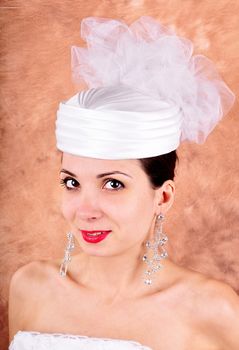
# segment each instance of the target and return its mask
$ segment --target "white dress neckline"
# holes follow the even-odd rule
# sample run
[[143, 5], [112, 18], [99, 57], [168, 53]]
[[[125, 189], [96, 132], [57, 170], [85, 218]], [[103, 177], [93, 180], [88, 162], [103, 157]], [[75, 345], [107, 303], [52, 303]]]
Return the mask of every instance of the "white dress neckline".
[[128, 344], [138, 350], [152, 350], [152, 349], [138, 342], [133, 340], [119, 339], [114, 338], [94, 337], [82, 335], [78, 335], [63, 333], [52, 333], [33, 331], [23, 331], [19, 330], [15, 335], [10, 344], [9, 349], [10, 350], [15, 348], [13, 347], [15, 338], [17, 338], [26, 335], [32, 336], [49, 337], [54, 337], [60, 339], [72, 339], [87, 340], [92, 343], [96, 342], [109, 343], [113, 343], [117, 344], [121, 343], [123, 345], [121, 346], [126, 345]]

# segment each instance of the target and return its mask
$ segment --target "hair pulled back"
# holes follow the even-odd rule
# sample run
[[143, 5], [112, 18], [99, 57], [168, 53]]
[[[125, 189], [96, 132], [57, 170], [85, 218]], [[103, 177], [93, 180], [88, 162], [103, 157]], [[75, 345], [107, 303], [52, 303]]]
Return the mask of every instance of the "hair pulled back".
[[158, 156], [154, 157], [139, 159], [141, 166], [145, 172], [148, 176], [151, 184], [153, 188], [157, 188], [162, 186], [163, 183], [167, 180], [174, 180], [175, 174], [176, 163], [178, 162], [178, 157], [176, 151], [176, 150], [172, 151], [172, 152]]

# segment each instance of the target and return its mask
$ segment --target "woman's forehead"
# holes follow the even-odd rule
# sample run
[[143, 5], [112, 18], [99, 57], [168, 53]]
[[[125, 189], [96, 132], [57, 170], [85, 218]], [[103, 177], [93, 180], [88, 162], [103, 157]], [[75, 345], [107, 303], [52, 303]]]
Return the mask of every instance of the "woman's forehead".
[[66, 153], [63, 153], [62, 160], [62, 168], [70, 171], [74, 173], [79, 173], [87, 171], [91, 172], [96, 173], [111, 171], [123, 171], [127, 173], [132, 172], [138, 172], [140, 168], [140, 164], [139, 160], [134, 159], [118, 160], [109, 160], [86, 157], [77, 156]]

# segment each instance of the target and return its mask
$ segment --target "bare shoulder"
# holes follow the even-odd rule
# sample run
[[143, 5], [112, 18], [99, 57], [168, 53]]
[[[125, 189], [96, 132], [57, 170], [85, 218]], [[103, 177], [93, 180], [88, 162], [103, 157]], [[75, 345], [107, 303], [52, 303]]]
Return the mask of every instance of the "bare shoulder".
[[170, 262], [168, 274], [173, 276], [172, 281], [173, 281], [170, 295], [174, 301], [177, 301], [178, 314], [182, 316], [181, 324], [188, 324], [188, 330], [194, 340], [195, 338], [204, 339], [211, 346], [225, 350], [239, 350], [239, 297], [235, 291], [228, 285], [222, 282], [215, 280], [195, 271], [179, 266]]
[[45, 261], [33, 261], [19, 268], [13, 275], [11, 279], [9, 290], [9, 308], [8, 312], [9, 318], [9, 336], [10, 342], [14, 335], [20, 330], [24, 330], [25, 326], [36, 310], [39, 305], [40, 301], [39, 296], [46, 295], [48, 290], [44, 287], [47, 281], [49, 282], [50, 278], [49, 278], [54, 268], [53, 264], [49, 262]]
[[197, 313], [199, 316], [199, 320], [201, 324], [201, 329], [206, 332], [220, 344], [221, 344], [223, 349], [234, 350], [239, 349], [239, 298], [236, 292], [228, 285], [222, 282], [205, 277], [202, 277], [196, 286], [198, 290], [196, 300]]
[[214, 316], [215, 320], [224, 320], [220, 324], [221, 326], [223, 322], [224, 330], [227, 325], [231, 324], [230, 327], [233, 331], [232, 321], [236, 322], [237, 326], [239, 330], [239, 297], [235, 291], [228, 285], [222, 282], [210, 279], [206, 279], [202, 287], [202, 302], [207, 302], [208, 306], [208, 311]]
[[10, 286], [10, 296], [16, 294], [20, 297], [25, 296], [26, 292], [29, 293], [31, 292], [31, 287], [35, 287], [39, 283], [43, 282], [49, 275], [53, 269], [54, 263], [46, 260], [40, 260], [38, 261], [33, 261], [19, 268], [13, 275], [11, 279]]

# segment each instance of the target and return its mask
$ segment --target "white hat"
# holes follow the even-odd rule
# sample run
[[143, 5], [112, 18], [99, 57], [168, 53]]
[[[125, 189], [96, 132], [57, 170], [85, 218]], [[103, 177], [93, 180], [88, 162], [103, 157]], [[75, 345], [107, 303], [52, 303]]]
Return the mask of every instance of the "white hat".
[[234, 95], [218, 75], [211, 61], [200, 55], [192, 56], [193, 49], [191, 42], [175, 35], [150, 17], [142, 17], [128, 27], [124, 22], [115, 20], [89, 17], [82, 21], [82, 38], [87, 41], [88, 48], [82, 48], [72, 47], [72, 59], [74, 79], [78, 81], [84, 80], [89, 86], [89, 90], [81, 91], [66, 102], [61, 103], [57, 114], [56, 129], [57, 146], [61, 151], [76, 155], [104, 159], [136, 159], [156, 156], [168, 153], [176, 149], [181, 141], [186, 140], [198, 142], [203, 142], [221, 118], [231, 107], [234, 101]]

